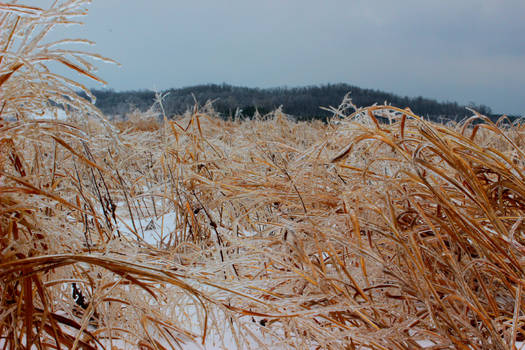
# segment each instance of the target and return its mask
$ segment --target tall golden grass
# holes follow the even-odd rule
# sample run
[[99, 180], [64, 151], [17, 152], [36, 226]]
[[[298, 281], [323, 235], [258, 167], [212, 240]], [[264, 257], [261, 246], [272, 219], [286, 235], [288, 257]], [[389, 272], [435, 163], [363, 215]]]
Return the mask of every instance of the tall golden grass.
[[[48, 10], [11, 3], [0, 3], [0, 33], [1, 41], [0, 72], [1, 119], [0, 132], [0, 230], [1, 234], [0, 247], [0, 344], [2, 348], [84, 348], [111, 347], [117, 338], [121, 343], [153, 348], [176, 344], [185, 339], [194, 339], [196, 335], [174, 323], [172, 315], [164, 316], [163, 305], [172, 298], [181, 302], [194, 303], [205, 311], [209, 298], [190, 285], [185, 275], [174, 272], [158, 259], [155, 252], [143, 251], [135, 244], [117, 237], [114, 195], [125, 185], [97, 155], [100, 149], [90, 149], [97, 146], [88, 133], [98, 126], [99, 137], [105, 138], [107, 121], [90, 102], [79, 97], [75, 91], [79, 89], [89, 92], [84, 86], [50, 71], [48, 63], [57, 62], [87, 77], [102, 82], [93, 72], [94, 66], [87, 59], [109, 60], [95, 54], [62, 48], [63, 44], [90, 43], [84, 40], [63, 40], [45, 43], [46, 36], [55, 26], [76, 23], [74, 19], [86, 13], [87, 0], [54, 1]], [[34, 116], [41, 115], [57, 104], [63, 106], [76, 115], [80, 124], [55, 120], [34, 120]], [[165, 284], [176, 287], [172, 292]], [[89, 117], [98, 117], [99, 124]], [[169, 297], [160, 295], [169, 291]]]
[[[209, 103], [181, 116], [139, 115], [111, 126], [89, 102], [80, 99], [73, 91], [81, 86], [51, 73], [44, 64], [52, 59], [96, 80], [92, 68], [80, 53], [37, 44], [53, 26], [85, 12], [86, 0], [60, 2], [46, 10], [12, 4], [0, 4], [2, 47], [0, 85], [2, 108], [0, 134], [0, 347], [5, 348], [135, 348], [152, 349], [183, 348], [185, 343], [231, 338], [236, 348], [415, 349], [419, 348], [510, 349], [525, 338], [523, 311], [524, 211], [524, 130], [522, 124], [494, 123], [473, 111], [473, 118], [459, 124], [441, 125], [424, 120], [410, 111], [390, 106], [370, 106], [348, 114], [341, 107], [329, 123], [294, 121], [279, 111], [244, 121], [220, 120]], [[68, 105], [72, 115], [68, 121], [31, 119], [55, 104]], [[148, 223], [160, 225], [155, 243], [145, 237], [151, 230]]]

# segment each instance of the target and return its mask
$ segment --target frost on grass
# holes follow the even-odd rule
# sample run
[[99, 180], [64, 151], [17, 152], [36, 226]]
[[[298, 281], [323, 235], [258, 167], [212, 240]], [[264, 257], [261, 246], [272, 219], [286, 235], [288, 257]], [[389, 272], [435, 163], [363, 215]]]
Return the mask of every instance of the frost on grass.
[[[437, 125], [393, 106], [372, 106], [347, 113], [348, 99], [328, 123], [294, 121], [279, 111], [245, 121], [219, 119], [210, 103], [179, 116], [134, 113], [127, 121], [108, 122], [94, 107], [73, 92], [80, 85], [49, 73], [44, 63], [52, 59], [96, 80], [84, 55], [24, 39], [64, 20], [85, 12], [86, 0], [56, 2], [49, 10], [0, 3], [2, 50], [0, 65], [0, 214], [0, 339], [4, 348], [188, 348], [287, 348], [298, 349], [465, 348], [504, 349], [522, 345], [524, 260], [525, 162], [523, 125], [500, 120], [497, 124], [478, 114], [461, 124]], [[67, 105], [68, 118], [37, 119], [56, 105]]]
[[[523, 140], [519, 125], [498, 127], [487, 121], [482, 128], [434, 125], [389, 106], [375, 106], [328, 124], [293, 122], [278, 112], [264, 118], [239, 122], [221, 120], [210, 111], [196, 110], [163, 123], [149, 119], [147, 129], [143, 121], [118, 122], [118, 133], [109, 138], [102, 122], [62, 123], [60, 131], [65, 145], [55, 140], [43, 123], [17, 127], [16, 143], [5, 145], [27, 169], [25, 179], [18, 175], [16, 158], [5, 159], [2, 182], [18, 190], [4, 208], [20, 208], [21, 218], [5, 217], [3, 222], [21, 237], [5, 249], [17, 249], [29, 258], [5, 260], [4, 275], [17, 263], [20, 279], [26, 271], [38, 270], [49, 298], [43, 303], [35, 287], [33, 317], [36, 321], [43, 306], [56, 315], [56, 327], [64, 332], [63, 344], [77, 340], [96, 347], [98, 342], [126, 347], [155, 343], [163, 347], [246, 348], [345, 348], [353, 344], [358, 348], [391, 347], [398, 343], [408, 347], [457, 346], [458, 342], [486, 348], [505, 348], [511, 341], [521, 345], [521, 289], [518, 284], [523, 258], [521, 187], [523, 161], [517, 146]], [[392, 124], [386, 125], [364, 120], [377, 108], [391, 115]], [[81, 306], [71, 296], [74, 282], [87, 301]], [[39, 147], [12, 148], [25, 142]], [[52, 333], [39, 335], [52, 343]]]

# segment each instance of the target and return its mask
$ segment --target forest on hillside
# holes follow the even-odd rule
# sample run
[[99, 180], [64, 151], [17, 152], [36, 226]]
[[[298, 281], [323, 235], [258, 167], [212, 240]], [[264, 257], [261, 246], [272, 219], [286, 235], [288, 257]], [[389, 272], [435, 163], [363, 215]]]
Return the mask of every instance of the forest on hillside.
[[[349, 92], [353, 103], [359, 107], [388, 103], [394, 106], [404, 108], [408, 107], [417, 114], [436, 121], [451, 120], [460, 120], [472, 114], [463, 106], [455, 102], [439, 102], [434, 99], [419, 97], [403, 97], [393, 94], [377, 90], [361, 88], [342, 83], [314, 86], [287, 88], [287, 87], [263, 89], [232, 86], [225, 84], [218, 84], [201, 85], [163, 91], [163, 107], [168, 116], [182, 114], [197, 103], [202, 104], [212, 100], [214, 108], [222, 117], [252, 117], [257, 110], [261, 114], [265, 114], [282, 106], [282, 111], [301, 120], [320, 119], [324, 120], [334, 114], [320, 107], [339, 106], [345, 95]], [[96, 105], [105, 114], [111, 116], [124, 116], [132, 110], [146, 111], [152, 106], [155, 100], [155, 92], [147, 90], [118, 92], [111, 90], [92, 90], [93, 94], [96, 98]], [[479, 112], [488, 116], [492, 114], [490, 107], [471, 103], [468, 107], [474, 108]]]

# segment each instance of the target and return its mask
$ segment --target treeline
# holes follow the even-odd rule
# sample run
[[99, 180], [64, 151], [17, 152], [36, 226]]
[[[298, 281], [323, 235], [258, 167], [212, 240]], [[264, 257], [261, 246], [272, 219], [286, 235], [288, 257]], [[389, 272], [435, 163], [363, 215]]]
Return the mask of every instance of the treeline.
[[[297, 87], [291, 88], [273, 88], [267, 89], [238, 87], [224, 84], [220, 85], [210, 84], [162, 91], [162, 95], [167, 93], [163, 101], [164, 110], [168, 116], [180, 114], [193, 107], [196, 101], [201, 104], [211, 100], [215, 110], [225, 117], [239, 116], [244, 117], [251, 117], [257, 110], [261, 115], [270, 112], [281, 106], [284, 113], [292, 115], [300, 119], [325, 119], [333, 114], [319, 107], [339, 106], [346, 94], [351, 91], [352, 102], [359, 107], [369, 106], [375, 103], [382, 104], [386, 102], [394, 106], [403, 108], [408, 107], [417, 114], [435, 120], [461, 119], [472, 114], [456, 102], [439, 102], [435, 100], [421, 97], [403, 97], [378, 90], [364, 89], [346, 84], [330, 84], [318, 86]], [[146, 90], [118, 92], [110, 90], [93, 90], [93, 94], [97, 97], [96, 105], [108, 116], [124, 116], [133, 109], [144, 111], [148, 109], [153, 105], [155, 98], [155, 92]], [[482, 105], [469, 105], [484, 115], [492, 115], [489, 107]]]

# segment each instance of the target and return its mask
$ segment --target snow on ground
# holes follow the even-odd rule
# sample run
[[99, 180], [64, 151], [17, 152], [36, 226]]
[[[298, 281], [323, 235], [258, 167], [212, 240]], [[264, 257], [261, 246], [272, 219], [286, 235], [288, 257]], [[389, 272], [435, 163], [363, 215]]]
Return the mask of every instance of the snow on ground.
[[44, 111], [43, 110], [43, 114], [33, 114], [31, 117], [36, 120], [65, 120], [69, 117], [68, 116], [64, 110], [59, 108], [56, 108]]
[[172, 212], [156, 217], [150, 217], [138, 219], [122, 218], [118, 228], [119, 232], [131, 239], [137, 239], [137, 235], [144, 241], [151, 245], [157, 246], [169, 238], [170, 234], [174, 233], [177, 226], [177, 214]]

